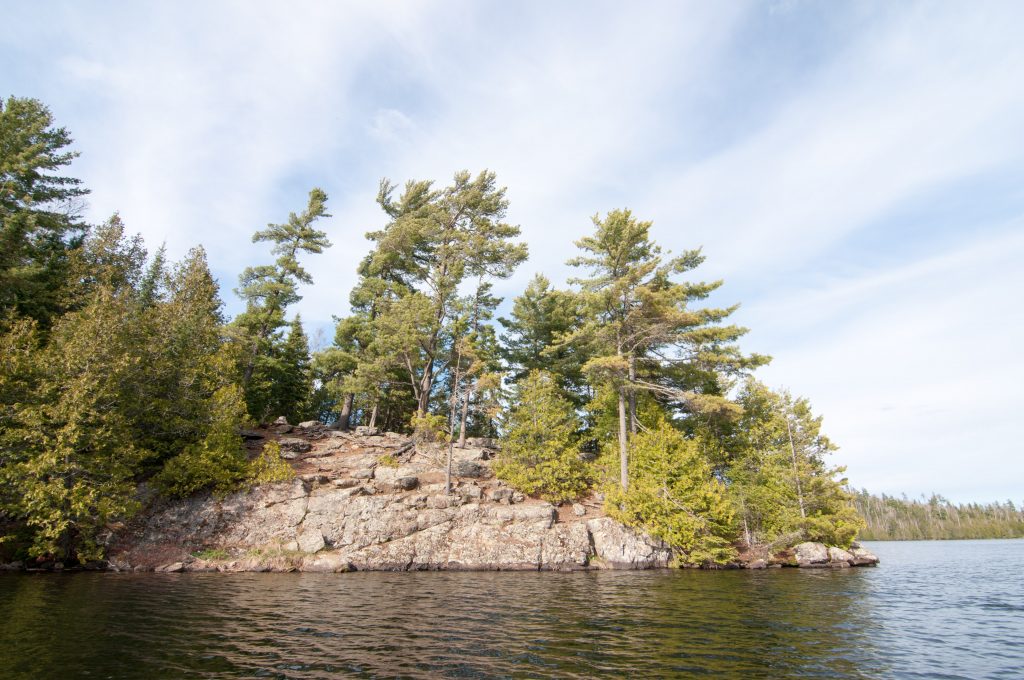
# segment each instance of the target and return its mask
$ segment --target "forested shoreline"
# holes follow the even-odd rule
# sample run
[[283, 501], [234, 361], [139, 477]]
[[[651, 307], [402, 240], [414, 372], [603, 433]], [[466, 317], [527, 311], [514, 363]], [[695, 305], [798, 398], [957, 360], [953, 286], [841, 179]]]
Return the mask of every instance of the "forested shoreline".
[[497, 475], [527, 495], [559, 503], [586, 497], [603, 500], [606, 514], [667, 543], [689, 564], [726, 563], [744, 546], [788, 547], [805, 540], [846, 547], [864, 527], [840, 469], [827, 464], [833, 445], [807, 400], [770, 388], [751, 375], [770, 358], [739, 349], [745, 329], [729, 322], [734, 309], [702, 306], [720, 284], [691, 278], [704, 259], [698, 248], [672, 256], [651, 240], [651, 224], [622, 209], [594, 216], [590, 234], [577, 241], [576, 277], [562, 290], [539, 273], [512, 302], [509, 317], [497, 319], [495, 283], [508, 278], [529, 258], [518, 227], [504, 221], [509, 203], [493, 172], [459, 172], [444, 187], [427, 180], [380, 184], [381, 226], [366, 235], [370, 245], [345, 309], [340, 305], [333, 345], [311, 355], [302, 321], [288, 311], [313, 280], [302, 264], [309, 257], [330, 257], [328, 195], [314, 187], [303, 209], [253, 234], [253, 241], [269, 244], [268, 260], [241, 271], [237, 290], [245, 311], [228, 320], [204, 251], [197, 245], [181, 262], [168, 262], [162, 247], [152, 253], [117, 215], [96, 226], [81, 219], [86, 188], [60, 171], [74, 159], [70, 136], [39, 101], [9, 97], [0, 109], [0, 284], [0, 526], [6, 555], [100, 561], [110, 535], [153, 497], [182, 497], [286, 479], [293, 473], [274, 445], [250, 456], [241, 442], [240, 429], [284, 416], [291, 422], [314, 419], [340, 430], [358, 426], [400, 432], [448, 447], [448, 486], [451, 482], [451, 452], [470, 436], [500, 438]]
[[855, 506], [867, 525], [858, 534], [863, 540], [938, 540], [1012, 538], [1024, 538], [1024, 509], [1018, 508], [1011, 500], [1006, 502], [955, 504], [939, 495], [933, 494], [927, 499], [910, 499], [884, 495], [876, 496], [863, 489], [854, 495]]

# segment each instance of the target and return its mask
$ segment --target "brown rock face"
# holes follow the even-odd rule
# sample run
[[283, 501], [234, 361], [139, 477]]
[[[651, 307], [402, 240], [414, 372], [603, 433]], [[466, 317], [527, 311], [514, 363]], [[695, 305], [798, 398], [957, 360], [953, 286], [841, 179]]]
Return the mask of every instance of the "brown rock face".
[[[294, 455], [295, 480], [243, 490], [220, 500], [206, 495], [163, 504], [150, 510], [135, 526], [133, 538], [122, 541], [111, 563], [120, 568], [172, 566], [177, 570], [279, 571], [420, 570], [429, 569], [570, 570], [594, 567], [635, 569], [667, 566], [672, 554], [666, 547], [605, 517], [587, 520], [579, 513], [567, 513], [562, 522], [552, 504], [527, 498], [493, 479], [487, 449], [470, 447], [455, 450], [453, 490], [446, 496], [444, 482], [445, 449], [427, 446], [418, 451], [407, 439], [391, 434], [347, 435], [305, 439], [293, 433], [318, 429], [304, 424], [279, 442]], [[227, 558], [199, 560], [190, 555], [208, 556], [212, 550]]]

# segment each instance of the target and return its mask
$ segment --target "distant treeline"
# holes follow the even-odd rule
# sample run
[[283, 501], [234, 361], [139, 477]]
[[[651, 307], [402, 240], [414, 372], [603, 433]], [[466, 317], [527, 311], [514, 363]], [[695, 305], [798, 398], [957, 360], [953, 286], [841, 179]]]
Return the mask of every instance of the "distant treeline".
[[877, 496], [863, 490], [855, 495], [855, 506], [868, 525], [858, 535], [863, 540], [979, 539], [990, 538], [1024, 538], [1024, 505], [1019, 510], [1012, 501], [987, 503], [954, 504], [940, 495], [933, 494], [928, 500], [900, 498], [885, 495]]

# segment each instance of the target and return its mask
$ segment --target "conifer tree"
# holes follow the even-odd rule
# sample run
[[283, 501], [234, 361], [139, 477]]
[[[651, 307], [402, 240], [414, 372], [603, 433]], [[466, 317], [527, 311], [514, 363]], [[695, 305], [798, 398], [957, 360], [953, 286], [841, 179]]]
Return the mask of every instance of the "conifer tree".
[[274, 412], [283, 415], [291, 422], [306, 420], [309, 415], [312, 390], [311, 359], [309, 353], [308, 340], [303, 330], [301, 318], [297, 315], [290, 325], [288, 337], [281, 347], [278, 359], [280, 370], [274, 381]]
[[300, 214], [291, 213], [287, 222], [280, 224], [269, 224], [266, 229], [256, 232], [253, 237], [254, 242], [268, 241], [273, 243], [272, 253], [278, 256], [275, 264], [249, 267], [240, 275], [240, 288], [236, 291], [246, 303], [246, 310], [235, 319], [234, 326], [242, 332], [240, 340], [244, 347], [243, 355], [242, 380], [250, 415], [257, 419], [270, 417], [273, 398], [273, 375], [280, 370], [274, 357], [276, 346], [280, 341], [280, 330], [285, 324], [285, 313], [288, 306], [302, 298], [298, 293], [298, 284], [312, 284], [312, 278], [300, 264], [298, 258], [301, 253], [319, 254], [331, 245], [324, 232], [315, 229], [313, 225], [318, 219], [330, 216], [326, 211], [327, 195], [316, 187], [310, 192], [307, 208]]
[[843, 546], [853, 539], [861, 525], [843, 479], [836, 479], [844, 470], [829, 467], [824, 458], [837, 448], [821, 431], [822, 418], [814, 416], [807, 399], [795, 399], [785, 392], [776, 392], [750, 378], [737, 397], [743, 412], [728, 447], [733, 458], [725, 473], [730, 482], [730, 493], [738, 510], [742, 530], [748, 543], [795, 543], [805, 539]]
[[733, 536], [733, 510], [726, 495], [725, 486], [713, 476], [711, 466], [701, 451], [699, 442], [685, 436], [663, 420], [654, 427], [637, 435], [630, 441], [630, 485], [628, 489], [612, 488], [606, 499], [606, 509], [610, 515], [628, 525], [639, 528], [683, 553], [682, 562], [690, 564], [723, 563], [735, 555], [730, 543]]
[[531, 371], [516, 385], [513, 398], [503, 427], [502, 448], [494, 467], [497, 476], [525, 494], [537, 496], [556, 503], [575, 499], [584, 494], [590, 485], [590, 471], [579, 455], [578, 440], [579, 423], [572, 404], [562, 393], [553, 376], [541, 371]]
[[742, 356], [734, 343], [747, 329], [721, 324], [735, 309], [691, 308], [691, 303], [705, 298], [722, 283], [678, 283], [672, 278], [695, 268], [704, 260], [697, 249], [666, 260], [648, 234], [652, 223], [639, 221], [627, 210], [613, 210], [603, 220], [594, 216], [595, 233], [575, 243], [585, 253], [569, 261], [570, 265], [588, 268], [591, 276], [574, 280], [579, 286], [590, 318], [574, 335], [592, 341], [595, 354], [583, 368], [591, 379], [611, 386], [616, 394], [621, 487], [628, 488], [628, 438], [638, 430], [636, 392], [646, 391], [665, 401], [667, 406], [689, 413], [714, 412], [737, 414], [738, 409], [723, 395], [728, 386], [722, 378], [742, 374], [768, 360], [758, 355]]
[[67, 149], [73, 141], [65, 128], [56, 127], [50, 110], [36, 99], [10, 97], [0, 103], [0, 316], [9, 310], [30, 316], [48, 326], [54, 315], [63, 311], [61, 298], [68, 278], [68, 255], [79, 243], [86, 227], [79, 217], [81, 199], [88, 193], [77, 179], [59, 174], [78, 154]]
[[573, 333], [584, 322], [584, 313], [579, 296], [552, 288], [549, 279], [538, 273], [530, 282], [522, 294], [514, 299], [510, 317], [498, 319], [506, 331], [501, 336], [501, 355], [509, 369], [509, 382], [516, 383], [533, 370], [544, 370], [552, 374], [576, 405], [581, 405], [588, 393], [582, 369], [587, 359], [586, 348], [579, 338], [572, 340]]
[[373, 277], [386, 270], [393, 279], [400, 281], [408, 292], [382, 310], [375, 323], [391, 332], [391, 346], [377, 356], [391, 356], [406, 373], [416, 401], [416, 414], [426, 415], [439, 373], [451, 358], [446, 352], [455, 346], [450, 327], [457, 315], [456, 303], [459, 285], [468, 277], [482, 280], [507, 278], [526, 257], [526, 246], [510, 240], [519, 235], [519, 228], [502, 221], [508, 206], [504, 188], [497, 187], [494, 173], [485, 171], [474, 178], [466, 171], [456, 173], [452, 186], [434, 191], [430, 182], [409, 182], [398, 200], [393, 197], [395, 186], [386, 180], [382, 181], [378, 201], [391, 220], [385, 229], [366, 235], [377, 245], [366, 266], [366, 273]]

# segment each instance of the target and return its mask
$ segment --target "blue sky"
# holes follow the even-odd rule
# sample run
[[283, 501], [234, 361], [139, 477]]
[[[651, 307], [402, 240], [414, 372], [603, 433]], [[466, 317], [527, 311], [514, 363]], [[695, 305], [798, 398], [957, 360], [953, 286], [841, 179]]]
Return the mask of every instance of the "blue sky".
[[363, 234], [385, 222], [373, 200], [379, 178], [448, 180], [455, 170], [492, 168], [508, 189], [511, 222], [520, 224], [532, 258], [498, 291], [511, 298], [536, 271], [564, 281], [573, 241], [589, 231], [592, 214], [623, 206], [654, 222], [654, 238], [673, 251], [702, 245], [708, 258], [699, 275], [726, 281], [715, 302], [742, 302], [737, 320], [752, 329], [743, 346], [775, 357], [760, 377], [811, 399], [841, 449], [834, 457], [858, 488], [914, 495], [936, 491], [956, 500], [1024, 499], [1024, 446], [1019, 431], [1024, 335], [1024, 81], [1024, 5], [1016, 2], [637, 2], [633, 3], [335, 2], [0, 2], [0, 94], [39, 97], [71, 132], [82, 155], [73, 168], [92, 190], [88, 216], [96, 222], [119, 210], [129, 227], [178, 257], [196, 242], [205, 245], [231, 311], [238, 310], [230, 290], [243, 266], [269, 259], [263, 247], [249, 243], [251, 232], [301, 207], [312, 185], [326, 189], [333, 217], [324, 223], [335, 247], [307, 264], [316, 281], [296, 308], [312, 328], [328, 328], [332, 315], [344, 314], [356, 264], [368, 249]]

